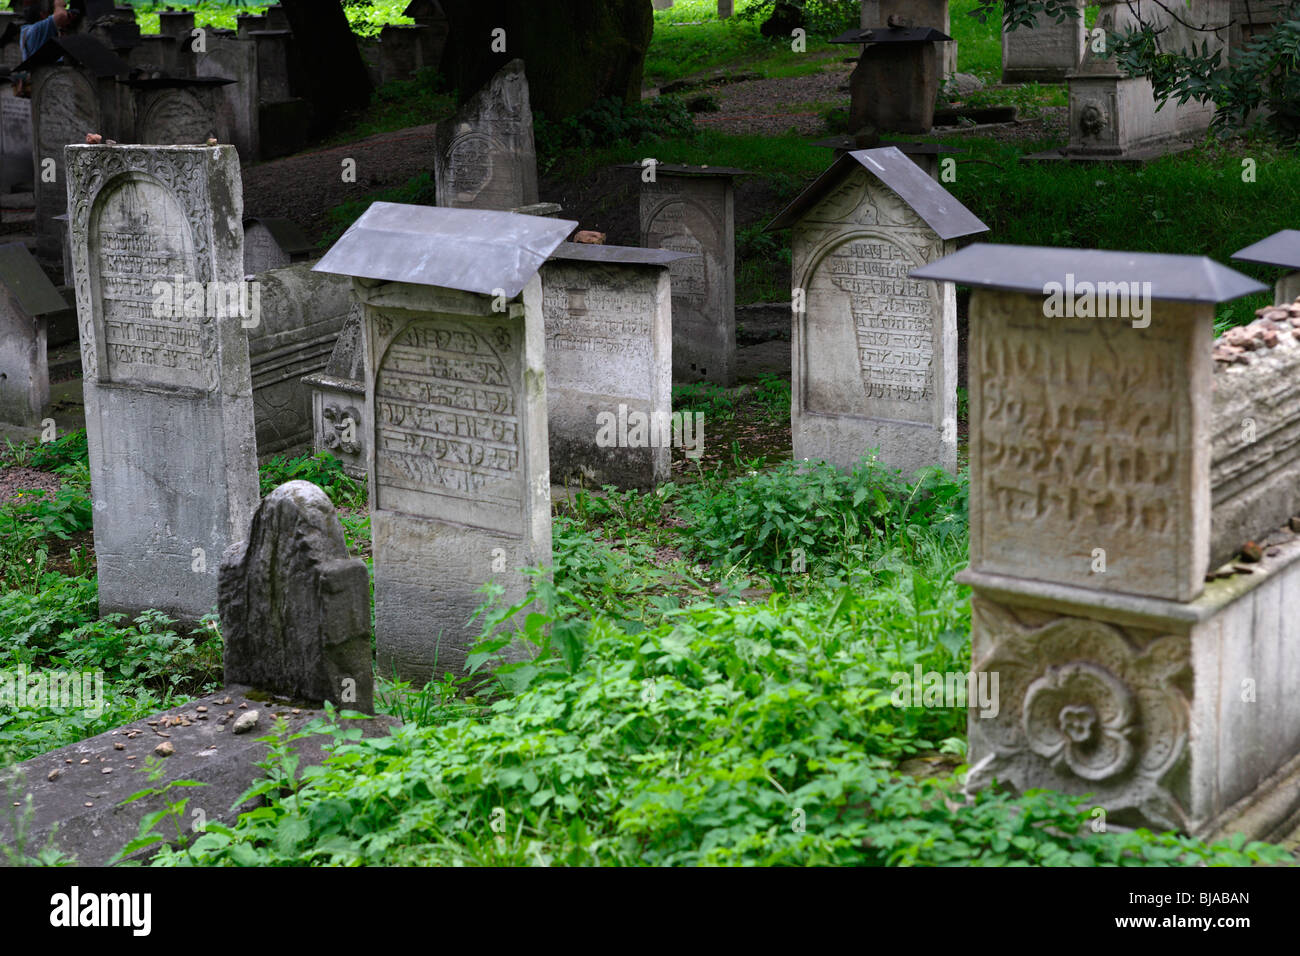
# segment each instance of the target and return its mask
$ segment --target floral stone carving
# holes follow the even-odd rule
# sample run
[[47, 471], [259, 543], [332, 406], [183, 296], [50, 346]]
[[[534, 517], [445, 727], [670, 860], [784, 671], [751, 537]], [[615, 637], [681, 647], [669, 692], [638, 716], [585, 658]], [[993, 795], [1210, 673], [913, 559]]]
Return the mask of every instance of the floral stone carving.
[[996, 716], [983, 718], [973, 711], [970, 720], [971, 771], [966, 787], [974, 791], [995, 781], [1018, 791], [1041, 787], [1092, 797], [1110, 816], [1167, 829], [1185, 829], [1187, 820], [1178, 782], [1186, 751], [1190, 706], [1182, 687], [1190, 669], [1188, 638], [1171, 635], [1148, 638], [1099, 621], [1063, 616], [1038, 625], [1022, 623], [1010, 609], [978, 597], [972, 601], [976, 672], [998, 673], [1001, 696]]

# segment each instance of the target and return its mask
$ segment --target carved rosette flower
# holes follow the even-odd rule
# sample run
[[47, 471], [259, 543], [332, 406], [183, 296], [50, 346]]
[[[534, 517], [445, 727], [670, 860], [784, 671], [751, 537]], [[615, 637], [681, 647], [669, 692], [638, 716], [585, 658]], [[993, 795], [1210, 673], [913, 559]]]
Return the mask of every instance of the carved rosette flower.
[[976, 649], [990, 649], [976, 657], [975, 671], [999, 675], [999, 704], [997, 716], [971, 719], [972, 770], [967, 786], [975, 790], [995, 779], [1020, 791], [1040, 786], [1077, 794], [1090, 793], [1111, 812], [1133, 808], [1153, 826], [1180, 828], [1186, 817], [1169, 784], [1185, 753], [1190, 706], [1179, 685], [1188, 667], [1189, 647], [1186, 637], [1138, 635], [1099, 621], [1064, 616], [1038, 625], [1022, 623], [1011, 610], [978, 597], [973, 602]]

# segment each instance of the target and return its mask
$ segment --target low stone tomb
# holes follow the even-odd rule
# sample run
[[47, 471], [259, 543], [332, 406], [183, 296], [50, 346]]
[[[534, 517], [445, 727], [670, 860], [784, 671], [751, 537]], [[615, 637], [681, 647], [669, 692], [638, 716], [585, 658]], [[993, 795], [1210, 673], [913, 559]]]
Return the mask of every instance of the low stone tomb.
[[549, 437], [552, 480], [560, 482], [570, 479], [598, 487], [608, 484], [646, 490], [668, 480], [674, 429], [678, 445], [695, 440], [694, 421], [673, 420], [671, 402], [672, 337], [670, 265], [687, 254], [655, 249], [563, 243], [541, 269], [545, 323]]
[[984, 224], [897, 148], [887, 147], [851, 152], [841, 157], [766, 228], [772, 230], [790, 227], [793, 268], [792, 431], [794, 459], [824, 460], [849, 469], [874, 447], [886, 464], [906, 472], [936, 465], [955, 472], [957, 463], [956, 395], [957, 373], [956, 288], [950, 283], [909, 279], [910, 270], [956, 252], [956, 240], [988, 231]]
[[495, 211], [412, 206], [380, 202], [372, 205], [314, 267], [319, 271], [352, 276], [363, 317], [366, 388], [364, 433], [373, 439], [366, 451], [373, 539], [376, 638], [379, 670], [413, 680], [464, 671], [467, 653], [481, 631], [470, 620], [485, 599], [479, 588], [490, 580], [504, 588], [504, 600], [517, 603], [528, 590], [528, 579], [516, 569], [549, 563], [551, 524], [545, 354], [540, 267], [578, 223]]

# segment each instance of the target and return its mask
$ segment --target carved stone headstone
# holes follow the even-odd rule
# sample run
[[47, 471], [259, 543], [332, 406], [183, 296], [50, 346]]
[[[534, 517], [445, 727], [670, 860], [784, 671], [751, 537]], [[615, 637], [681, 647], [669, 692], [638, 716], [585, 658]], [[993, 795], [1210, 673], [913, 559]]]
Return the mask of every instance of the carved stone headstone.
[[230, 137], [245, 163], [261, 158], [260, 147], [258, 65], [256, 43], [238, 39], [235, 35], [208, 31], [204, 52], [194, 54], [194, 68], [197, 76], [236, 80], [219, 88], [214, 106], [214, 122], [229, 132]]
[[474, 94], [451, 120], [438, 124], [435, 139], [435, 178], [438, 206], [507, 210], [538, 202], [536, 159], [528, 85], [522, 60], [513, 60], [500, 70], [486, 87]]
[[1032, 24], [1012, 30], [1002, 30], [1003, 65], [1002, 70], [1002, 83], [1050, 82], [1055, 83], [1063, 82], [1069, 72], [1076, 69], [1082, 55], [1086, 32], [1084, 16], [1085, 0], [1069, 0], [1063, 5], [1074, 8], [1078, 15], [1073, 17], [1068, 15], [1060, 22], [1045, 13], [1040, 13]]
[[48, 317], [65, 309], [67, 305], [22, 242], [0, 244], [0, 422], [25, 426], [38, 426], [49, 406], [49, 376], [47, 359]]
[[684, 253], [688, 256], [672, 263], [673, 382], [685, 383], [706, 381], [725, 386], [734, 385], [736, 372], [735, 305], [734, 177], [744, 172], [737, 169], [656, 164], [652, 181], [643, 169], [640, 199], [641, 246]]
[[299, 226], [290, 220], [270, 217], [250, 217], [245, 220], [244, 227], [245, 275], [252, 275], [269, 270], [285, 268], [294, 262], [308, 258], [313, 247]]
[[684, 254], [636, 248], [564, 243], [541, 270], [546, 334], [546, 362], [551, 471], [554, 481], [580, 480], [597, 487], [608, 484], [649, 490], [670, 476], [672, 329], [669, 265]]
[[258, 306], [258, 323], [248, 331], [258, 455], [260, 460], [276, 454], [294, 455], [311, 447], [313, 436], [311, 389], [302, 378], [324, 370], [340, 332], [355, 306], [350, 280], [314, 271], [305, 263], [257, 273], [250, 298]]
[[987, 227], [902, 152], [890, 147], [852, 152], [840, 158], [767, 228], [791, 227], [795, 314], [792, 348], [792, 431], [794, 459], [825, 460], [851, 469], [868, 450], [877, 447], [882, 461], [909, 474], [918, 468], [937, 465], [954, 472], [957, 464], [956, 399], [957, 375], [956, 294], [953, 285], [909, 279], [910, 270], [956, 251], [956, 239], [988, 231]]
[[367, 472], [366, 451], [371, 439], [365, 428], [365, 417], [361, 410], [365, 400], [365, 373], [363, 327], [360, 306], [355, 304], [337, 339], [335, 346], [323, 371], [304, 377], [303, 383], [312, 390], [313, 448], [318, 453], [327, 452], [341, 460], [345, 473], [363, 479]]
[[[67, 211], [67, 175], [64, 163], [64, 147], [70, 144], [84, 143], [88, 132], [104, 130], [103, 119], [94, 76], [80, 67], [68, 64], [41, 67], [34, 71], [32, 96], [35, 221], [38, 254], [45, 260], [56, 261], [60, 255], [60, 232], [52, 218]], [[46, 176], [47, 164], [53, 179]]]
[[203, 145], [213, 136], [223, 143], [232, 139], [232, 129], [221, 127], [217, 121], [222, 117], [216, 105], [221, 101], [220, 88], [226, 84], [216, 78], [190, 80], [186, 86], [162, 85], [147, 80], [137, 81], [135, 88], [136, 141], [143, 144], [156, 145]]
[[32, 155], [32, 115], [30, 98], [13, 96], [12, 85], [0, 90], [0, 188], [7, 192], [12, 191], [13, 187], [20, 184], [33, 184]]
[[131, 616], [155, 607], [183, 620], [195, 620], [216, 606], [218, 558], [229, 544], [243, 539], [258, 497], [252, 387], [243, 318], [242, 197], [238, 158], [233, 147], [79, 146], [66, 147], [71, 242], [79, 320], [101, 613], [122, 612]]
[[276, 488], [259, 504], [246, 540], [229, 546], [220, 566], [219, 604], [224, 650], [225, 680], [314, 704], [330, 701], [340, 708], [373, 713], [373, 668], [371, 655], [369, 578], [364, 561], [349, 556], [341, 524], [326, 493], [308, 481], [291, 481]]
[[468, 649], [480, 631], [468, 622], [485, 597], [478, 589], [489, 580], [501, 584], [509, 601], [517, 601], [527, 592], [527, 580], [517, 569], [549, 562], [551, 513], [547, 434], [546, 381], [540, 266], [577, 223], [501, 212], [377, 203], [368, 209], [314, 268], [351, 277], [363, 310], [366, 364], [365, 432], [374, 439], [367, 449], [374, 563], [376, 636], [380, 671], [418, 680], [436, 673], [462, 673]]

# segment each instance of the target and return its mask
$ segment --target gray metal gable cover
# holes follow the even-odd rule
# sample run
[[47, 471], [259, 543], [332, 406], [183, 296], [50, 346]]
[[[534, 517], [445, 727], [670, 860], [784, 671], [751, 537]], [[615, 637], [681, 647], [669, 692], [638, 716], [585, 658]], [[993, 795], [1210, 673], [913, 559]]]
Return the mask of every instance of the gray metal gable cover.
[[497, 211], [375, 202], [333, 245], [312, 271], [440, 287], [487, 295], [502, 289], [508, 298], [515, 298], [557, 246], [577, 227], [578, 222]]
[[550, 256], [550, 260], [562, 260], [607, 263], [622, 265], [638, 265], [667, 267], [673, 262], [687, 258], [699, 258], [698, 254], [653, 248], [562, 242]]
[[1293, 269], [1300, 268], [1300, 231], [1288, 229], [1280, 231], [1232, 254], [1233, 260]]
[[947, 281], [974, 287], [1045, 295], [1048, 282], [1065, 285], [1070, 274], [1076, 287], [1083, 282], [1106, 282], [1151, 283], [1150, 297], [1157, 300], [1208, 303], [1226, 302], [1248, 294], [1267, 290], [1266, 286], [1204, 256], [1072, 249], [976, 243], [954, 254], [910, 271], [912, 278]]
[[11, 242], [0, 246], [0, 280], [10, 291], [26, 314], [34, 317], [61, 311], [67, 308], [67, 304], [22, 242]]
[[900, 197], [941, 239], [948, 240], [990, 231], [985, 224], [898, 148], [891, 146], [873, 149], [851, 151], [840, 157], [767, 226], [765, 232], [791, 226], [818, 203], [852, 171], [858, 167], [864, 168]]

